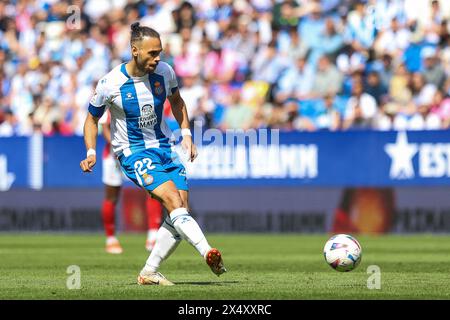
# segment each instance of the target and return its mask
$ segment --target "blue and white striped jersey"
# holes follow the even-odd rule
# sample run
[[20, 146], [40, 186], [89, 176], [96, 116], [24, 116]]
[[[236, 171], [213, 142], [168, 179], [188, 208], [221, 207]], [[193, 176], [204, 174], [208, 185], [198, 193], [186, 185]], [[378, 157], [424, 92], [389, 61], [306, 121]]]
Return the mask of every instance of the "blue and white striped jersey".
[[166, 98], [176, 92], [178, 86], [175, 74], [172, 68], [166, 62], [160, 62], [153, 73], [140, 77], [132, 77], [126, 72], [125, 63], [118, 66], [111, 71], [98, 82], [95, 92], [89, 104], [89, 112], [96, 117], [100, 117], [107, 108], [111, 113], [111, 142], [114, 153], [118, 155], [122, 153], [126, 156], [139, 152], [148, 148], [170, 148], [171, 145], [169, 141], [172, 133], [163, 118], [163, 106]]

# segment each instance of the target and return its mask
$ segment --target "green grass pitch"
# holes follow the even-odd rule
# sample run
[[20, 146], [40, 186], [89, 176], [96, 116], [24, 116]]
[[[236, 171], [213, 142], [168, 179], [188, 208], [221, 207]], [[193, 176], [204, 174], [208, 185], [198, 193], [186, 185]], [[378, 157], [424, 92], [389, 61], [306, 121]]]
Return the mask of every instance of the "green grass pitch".
[[[229, 272], [219, 277], [213, 275], [196, 250], [184, 241], [169, 259], [163, 263], [160, 271], [177, 285], [172, 287], [140, 286], [136, 285], [136, 278], [148, 255], [144, 248], [145, 234], [119, 235], [125, 252], [117, 257], [103, 252], [104, 238], [102, 234], [1, 234], [0, 239], [0, 299], [196, 299], [261, 299], [265, 300], [288, 299], [450, 299], [450, 236], [357, 236], [363, 248], [362, 262], [356, 270], [348, 273], [339, 273], [329, 267], [324, 261], [322, 249], [329, 235], [306, 235], [232, 234], [228, 235], [208, 234], [209, 243], [222, 251], [225, 264]], [[69, 276], [66, 272], [69, 265], [78, 265], [81, 271], [81, 289], [67, 290], [66, 283]], [[381, 289], [368, 290], [367, 284], [370, 274], [366, 272], [369, 265], [378, 265], [381, 270]]]

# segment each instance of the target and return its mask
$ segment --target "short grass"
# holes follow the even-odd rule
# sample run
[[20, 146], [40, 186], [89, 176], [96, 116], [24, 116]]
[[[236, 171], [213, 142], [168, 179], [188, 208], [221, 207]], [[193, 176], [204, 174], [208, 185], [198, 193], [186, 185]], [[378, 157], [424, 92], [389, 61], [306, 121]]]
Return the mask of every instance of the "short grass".
[[[160, 270], [167, 278], [176, 283], [174, 287], [140, 286], [136, 285], [136, 278], [148, 255], [144, 248], [145, 234], [120, 235], [124, 251], [123, 255], [113, 256], [103, 252], [104, 238], [101, 234], [70, 235], [66, 234], [1, 234], [0, 239], [0, 299], [183, 299], [261, 299], [265, 300], [322, 299], [450, 299], [450, 237], [426, 235], [416, 236], [357, 236], [363, 248], [363, 259], [358, 268], [350, 273], [337, 273], [325, 263], [322, 252], [323, 245], [330, 235], [289, 235], [255, 234], [208, 235], [209, 242], [221, 249], [228, 272], [219, 278], [213, 275], [196, 251], [186, 243], [182, 243], [177, 250], [162, 266]], [[66, 268], [75, 264], [81, 269], [81, 289], [69, 290], [66, 285], [69, 275]], [[381, 271], [381, 289], [368, 290], [367, 285], [370, 275], [366, 269], [371, 265], [377, 265]]]

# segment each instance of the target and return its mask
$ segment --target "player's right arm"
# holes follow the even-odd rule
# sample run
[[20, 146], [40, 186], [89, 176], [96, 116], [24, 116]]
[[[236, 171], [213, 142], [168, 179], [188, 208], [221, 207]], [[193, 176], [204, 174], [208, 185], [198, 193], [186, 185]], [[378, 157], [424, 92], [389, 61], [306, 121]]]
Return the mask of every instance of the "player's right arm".
[[86, 153], [86, 158], [80, 162], [80, 166], [83, 172], [92, 172], [92, 169], [96, 163], [96, 141], [98, 133], [98, 122], [100, 118], [104, 113], [107, 102], [107, 96], [105, 88], [104, 89], [105, 80], [101, 80], [97, 85], [94, 95], [89, 103], [89, 107], [87, 115], [85, 120], [84, 127], [84, 140], [87, 152]]
[[83, 172], [92, 172], [92, 169], [96, 163], [96, 153], [89, 150], [96, 150], [96, 140], [98, 132], [98, 122], [99, 118], [95, 117], [89, 111], [84, 124], [84, 139], [86, 147], [87, 153], [86, 158], [80, 162], [80, 166]]

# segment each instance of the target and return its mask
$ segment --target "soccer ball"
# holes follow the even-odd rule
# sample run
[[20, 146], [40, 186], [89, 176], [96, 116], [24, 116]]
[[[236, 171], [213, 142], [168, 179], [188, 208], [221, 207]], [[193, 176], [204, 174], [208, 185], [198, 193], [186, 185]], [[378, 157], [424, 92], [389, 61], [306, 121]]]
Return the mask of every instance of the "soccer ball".
[[326, 243], [324, 247], [324, 256], [327, 263], [334, 269], [341, 272], [346, 272], [351, 271], [356, 268], [359, 264], [361, 260], [362, 254], [362, 250], [361, 246], [357, 240], [353, 237], [349, 235], [345, 234], [338, 234], [331, 237]]

